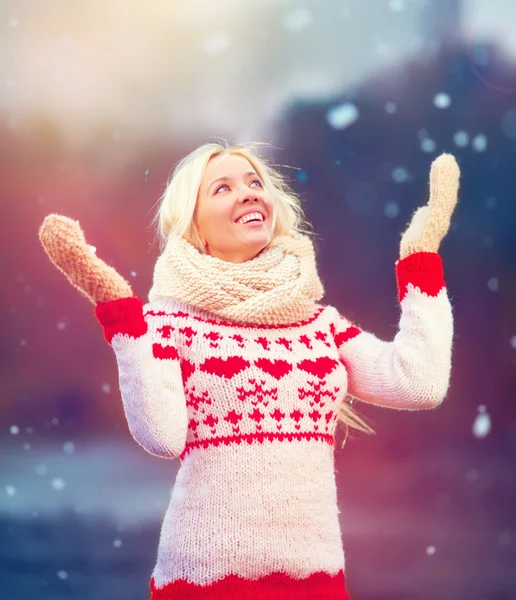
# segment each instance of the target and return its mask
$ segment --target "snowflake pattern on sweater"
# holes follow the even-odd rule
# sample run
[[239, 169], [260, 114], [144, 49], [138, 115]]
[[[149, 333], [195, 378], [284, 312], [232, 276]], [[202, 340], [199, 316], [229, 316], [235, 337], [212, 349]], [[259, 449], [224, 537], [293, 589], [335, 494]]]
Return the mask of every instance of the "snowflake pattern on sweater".
[[440, 256], [433, 253], [417, 253], [395, 263], [401, 314], [399, 330], [393, 341], [384, 341], [354, 325], [331, 306], [318, 305], [311, 319], [282, 327], [232, 323], [168, 297], [145, 305], [135, 296], [97, 305], [95, 312], [115, 353], [124, 408], [131, 435], [146, 451], [161, 457], [180, 457], [181, 463], [161, 529], [157, 562], [150, 581], [152, 600], [249, 598], [286, 600], [323, 598], [333, 600], [349, 598], [345, 581], [345, 556], [341, 538], [334, 467], [334, 442], [338, 409], [348, 393], [366, 402], [407, 410], [436, 407], [443, 401], [449, 386], [453, 329], [452, 308], [447, 295]]

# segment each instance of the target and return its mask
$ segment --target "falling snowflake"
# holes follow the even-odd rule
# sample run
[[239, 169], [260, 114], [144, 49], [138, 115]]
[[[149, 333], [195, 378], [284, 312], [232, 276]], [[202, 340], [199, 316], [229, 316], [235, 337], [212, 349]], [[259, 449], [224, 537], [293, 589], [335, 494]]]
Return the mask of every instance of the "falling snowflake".
[[392, 179], [397, 183], [403, 183], [409, 180], [409, 174], [407, 170], [403, 167], [396, 167], [392, 172]]
[[454, 139], [454, 143], [459, 147], [465, 147], [468, 145], [469, 141], [469, 135], [466, 131], [460, 130], [455, 133], [453, 139]]
[[6, 488], [6, 492], [9, 497], [13, 497], [16, 493], [16, 489], [15, 487], [11, 485], [7, 485]]
[[308, 179], [308, 174], [303, 170], [301, 170], [296, 173], [296, 179], [301, 183], [306, 183], [306, 182]]
[[494, 197], [491, 196], [486, 199], [486, 207], [490, 209], [494, 209], [496, 205], [497, 201], [495, 197]]
[[400, 12], [404, 10], [405, 9], [405, 5], [404, 0], [389, 0], [389, 9], [394, 12]]
[[59, 570], [57, 573], [57, 576], [62, 580], [67, 580], [68, 578], [68, 574], [67, 572], [63, 570]]
[[423, 151], [429, 153], [434, 152], [436, 149], [436, 142], [430, 138], [426, 138], [421, 141], [421, 142], [420, 146]]
[[477, 481], [479, 476], [479, 472], [477, 468], [471, 468], [466, 472], [464, 476], [466, 480], [467, 481], [471, 483]]
[[487, 146], [487, 139], [485, 135], [483, 134], [478, 134], [472, 141], [472, 146], [474, 150], [478, 152], [482, 152], [486, 150]]
[[486, 436], [489, 432], [491, 427], [491, 422], [489, 414], [486, 411], [485, 404], [478, 407], [479, 413], [476, 418], [473, 425], [473, 432], [476, 438], [482, 438]]
[[63, 490], [66, 486], [66, 485], [65, 481], [61, 478], [54, 478], [50, 483], [51, 486], [54, 490], [59, 491]]
[[498, 291], [499, 287], [499, 281], [497, 277], [493, 277], [488, 280], [488, 286], [491, 291]]
[[393, 102], [387, 102], [384, 107], [386, 112], [389, 114], [394, 114], [397, 110], [397, 105]]
[[502, 129], [504, 133], [507, 137], [511, 139], [516, 140], [516, 108], [512, 108], [503, 116], [501, 126], [502, 124]]
[[116, 548], [120, 548], [122, 545], [122, 540], [118, 538], [113, 541], [113, 546]]
[[229, 35], [224, 31], [217, 31], [207, 37], [203, 41], [203, 47], [204, 51], [208, 54], [216, 54], [221, 52], [227, 48], [230, 44]]
[[47, 472], [47, 468], [45, 465], [41, 464], [40, 464], [36, 466], [35, 470], [38, 475], [42, 476], [46, 474]]
[[75, 451], [75, 446], [74, 442], [70, 441], [66, 442], [65, 442], [63, 446], [63, 450], [65, 453], [70, 455], [71, 454]]
[[20, 431], [19, 427], [15, 425], [14, 425], [10, 427], [10, 433], [14, 435], [17, 435]]
[[436, 547], [432, 545], [433, 546], [428, 546], [426, 549], [426, 553], [427, 555], [431, 555], [435, 554], [436, 550]]
[[60, 321], [57, 326], [58, 329], [61, 330], [65, 329], [66, 327], [66, 323], [64, 321]]
[[107, 393], [106, 394], [110, 393], [111, 389], [111, 387], [109, 383], [106, 383], [102, 384], [102, 389], [103, 393]]
[[136, 277], [137, 273], [135, 271], [131, 271], [131, 273], [130, 273], [132, 277]]
[[283, 24], [285, 29], [291, 32], [295, 32], [300, 31], [309, 27], [313, 20], [313, 13], [309, 9], [303, 8], [299, 8], [288, 13], [283, 20]]
[[326, 120], [333, 129], [340, 130], [350, 126], [352, 124], [359, 118], [359, 111], [356, 105], [349, 102], [347, 102], [333, 107], [328, 110], [326, 116]]
[[17, 27], [19, 23], [19, 21], [18, 19], [13, 17], [9, 21], [9, 25], [14, 28], [15, 27]]
[[389, 218], [393, 218], [397, 217], [400, 211], [398, 203], [394, 201], [390, 201], [385, 204], [384, 211], [385, 216]]
[[515, 348], [516, 350], [516, 336], [513, 336], [511, 339], [510, 343], [511, 343], [512, 348]]
[[498, 534], [497, 539], [498, 545], [502, 546], [506, 546], [510, 545], [511, 541], [511, 533], [509, 530], [505, 530], [503, 531], [502, 531]]
[[449, 107], [451, 103], [451, 99], [449, 95], [445, 93], [438, 93], [434, 98], [433, 102], [436, 107], [442, 109], [447, 108]]
[[60, 422], [58, 417], [53, 417], [55, 418], [52, 418], [51, 422], [52, 424], [57, 426], [59, 423]]

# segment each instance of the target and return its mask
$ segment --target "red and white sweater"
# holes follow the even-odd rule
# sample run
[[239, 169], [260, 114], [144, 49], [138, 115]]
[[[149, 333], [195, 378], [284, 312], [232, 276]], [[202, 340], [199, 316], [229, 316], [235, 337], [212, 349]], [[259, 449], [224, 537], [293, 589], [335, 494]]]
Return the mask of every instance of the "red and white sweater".
[[95, 312], [116, 355], [122, 400], [131, 435], [147, 452], [162, 457], [180, 457], [181, 463], [160, 534], [157, 561], [150, 582], [153, 600], [197, 600], [201, 599], [278, 600], [311, 599], [344, 600], [349, 597], [345, 585], [345, 558], [341, 537], [334, 467], [334, 437], [338, 410], [347, 393], [367, 402], [399, 409], [425, 409], [440, 405], [448, 390], [451, 368], [453, 316], [444, 281], [441, 258], [435, 253], [417, 253], [395, 263], [401, 314], [399, 329], [393, 341], [383, 341], [353, 324], [330, 306], [318, 305], [311, 319], [287, 326], [242, 325], [228, 322], [171, 298], [161, 298], [145, 305], [135, 296], [97, 305]]

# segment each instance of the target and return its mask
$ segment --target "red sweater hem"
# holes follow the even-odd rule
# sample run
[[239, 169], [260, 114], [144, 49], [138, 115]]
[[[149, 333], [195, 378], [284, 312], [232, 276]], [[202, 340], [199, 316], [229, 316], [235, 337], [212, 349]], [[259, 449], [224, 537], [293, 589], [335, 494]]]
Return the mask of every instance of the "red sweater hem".
[[151, 596], [150, 600], [322, 600], [351, 600], [346, 588], [344, 572], [342, 570], [334, 576], [324, 572], [317, 572], [304, 579], [295, 579], [283, 573], [274, 573], [256, 580], [248, 580], [235, 575], [230, 575], [218, 581], [203, 586], [182, 580], [174, 581], [157, 590], [153, 577], [150, 581]]

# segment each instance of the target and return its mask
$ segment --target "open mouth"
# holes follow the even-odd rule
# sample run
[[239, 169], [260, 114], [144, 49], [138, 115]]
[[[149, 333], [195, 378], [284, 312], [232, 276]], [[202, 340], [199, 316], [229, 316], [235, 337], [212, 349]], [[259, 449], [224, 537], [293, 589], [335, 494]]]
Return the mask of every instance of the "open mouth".
[[259, 225], [265, 222], [265, 218], [264, 215], [257, 211], [252, 213], [248, 213], [236, 221], [236, 224], [243, 225]]

